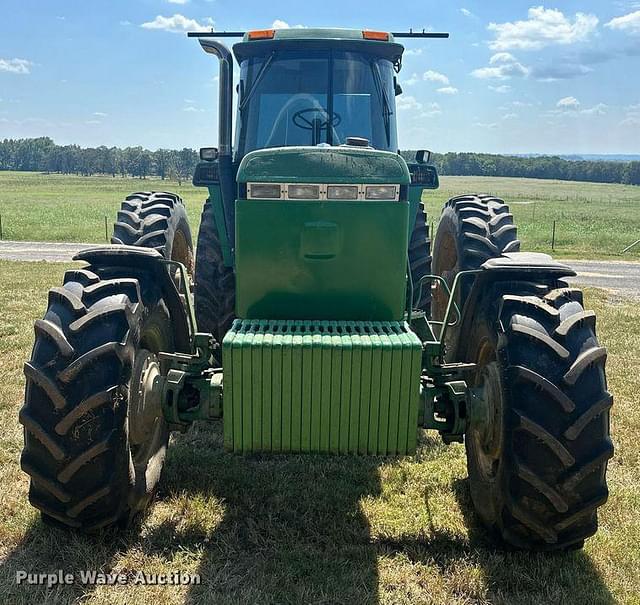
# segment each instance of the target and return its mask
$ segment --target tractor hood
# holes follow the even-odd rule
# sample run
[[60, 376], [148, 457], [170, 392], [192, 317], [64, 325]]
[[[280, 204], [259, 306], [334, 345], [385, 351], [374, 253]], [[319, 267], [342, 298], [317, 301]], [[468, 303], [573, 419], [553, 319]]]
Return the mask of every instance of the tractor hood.
[[405, 185], [410, 183], [410, 176], [406, 162], [396, 153], [352, 146], [328, 147], [314, 146], [316, 147], [287, 147], [263, 149], [248, 153], [241, 161], [237, 176], [238, 183], [256, 182], [325, 183], [332, 183], [336, 184], [357, 182], [362, 183], [383, 184], [390, 183]]

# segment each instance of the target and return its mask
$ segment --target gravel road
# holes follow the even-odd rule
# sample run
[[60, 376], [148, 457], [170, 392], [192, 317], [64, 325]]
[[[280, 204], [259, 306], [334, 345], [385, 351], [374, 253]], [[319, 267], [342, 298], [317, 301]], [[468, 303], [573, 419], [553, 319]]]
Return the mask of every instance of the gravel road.
[[[561, 259], [563, 263], [570, 265], [579, 275], [571, 280], [582, 285], [597, 287], [607, 289], [625, 297], [640, 298], [640, 262], [567, 260]], [[0, 241], [0, 260], [68, 262], [76, 252], [96, 244], [28, 242]]]

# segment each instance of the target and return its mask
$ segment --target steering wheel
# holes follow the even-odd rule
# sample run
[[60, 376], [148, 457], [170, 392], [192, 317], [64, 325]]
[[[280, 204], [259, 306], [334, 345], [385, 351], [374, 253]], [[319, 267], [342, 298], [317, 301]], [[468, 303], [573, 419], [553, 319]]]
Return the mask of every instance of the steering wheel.
[[[304, 130], [313, 130], [318, 127], [321, 130], [327, 129], [329, 126], [334, 127], [338, 126], [341, 122], [342, 118], [339, 114], [335, 112], [331, 115], [325, 110], [321, 108], [312, 107], [298, 111], [293, 115], [292, 119], [295, 125]], [[318, 117], [322, 118], [318, 126], [316, 120], [317, 118], [311, 118], [307, 117], [307, 114], [318, 114]]]

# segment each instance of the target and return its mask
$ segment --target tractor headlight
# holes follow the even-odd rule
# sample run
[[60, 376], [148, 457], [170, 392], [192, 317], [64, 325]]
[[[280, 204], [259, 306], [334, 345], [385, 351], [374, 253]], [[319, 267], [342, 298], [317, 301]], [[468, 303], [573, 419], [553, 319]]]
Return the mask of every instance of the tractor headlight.
[[399, 188], [395, 185], [367, 185], [365, 189], [365, 199], [370, 200], [397, 200], [399, 195]]
[[304, 184], [289, 184], [287, 187], [287, 195], [288, 199], [306, 200], [320, 199], [320, 185]]
[[357, 200], [359, 195], [359, 186], [355, 185], [329, 185], [327, 188], [327, 199], [332, 200]]
[[249, 199], [282, 199], [282, 185], [278, 184], [250, 183], [247, 191]]

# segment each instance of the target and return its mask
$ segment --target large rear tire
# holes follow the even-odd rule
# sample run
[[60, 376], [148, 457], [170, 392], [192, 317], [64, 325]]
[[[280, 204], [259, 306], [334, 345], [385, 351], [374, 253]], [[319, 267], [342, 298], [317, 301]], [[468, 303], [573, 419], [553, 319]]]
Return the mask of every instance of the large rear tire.
[[[521, 243], [517, 238], [517, 230], [508, 206], [499, 198], [487, 195], [468, 194], [451, 198], [443, 208], [437, 231], [433, 253], [433, 273], [443, 277], [451, 287], [456, 274], [462, 271], [477, 269], [486, 261], [510, 252], [519, 252]], [[442, 288], [435, 288], [432, 305], [434, 319], [442, 320], [445, 312], [448, 299]], [[456, 301], [461, 309], [466, 301], [469, 293], [471, 281], [462, 284]], [[449, 334], [454, 334], [456, 330], [451, 330]]]
[[165, 259], [178, 261], [185, 265], [188, 273], [192, 275], [194, 262], [192, 238], [184, 203], [178, 195], [167, 192], [138, 192], [130, 195], [123, 201], [115, 223], [111, 244], [122, 244], [155, 249], [161, 253]]
[[21, 459], [22, 468], [31, 478], [29, 499], [47, 521], [89, 533], [119, 522], [127, 522], [147, 506], [157, 485], [164, 460], [169, 433], [160, 408], [144, 399], [145, 388], [158, 372], [158, 352], [174, 350], [170, 317], [159, 288], [143, 273], [121, 269], [89, 266], [84, 269], [66, 271], [63, 287], [50, 290], [47, 313], [35, 325], [36, 338], [31, 359], [25, 366], [26, 386], [24, 405], [20, 412], [20, 421], [24, 427], [24, 448]]
[[194, 292], [196, 317], [199, 331], [212, 334], [220, 344], [224, 336], [229, 329], [235, 316], [235, 277], [233, 269], [224, 265], [221, 245], [216, 226], [213, 204], [208, 199], [204, 206], [201, 218], [196, 254], [195, 285]]
[[609, 410], [613, 399], [607, 391], [605, 372], [606, 350], [599, 345], [595, 333], [595, 315], [583, 308], [581, 291], [552, 283], [548, 285], [522, 283], [510, 284], [508, 292], [488, 293], [479, 306], [461, 358], [478, 364], [472, 386], [484, 388], [485, 407], [483, 418], [473, 418], [465, 438], [471, 495], [477, 512], [484, 523], [498, 533], [506, 543], [517, 548], [533, 550], [553, 550], [577, 548], [597, 530], [597, 510], [607, 499], [606, 470], [613, 448], [609, 435]]

